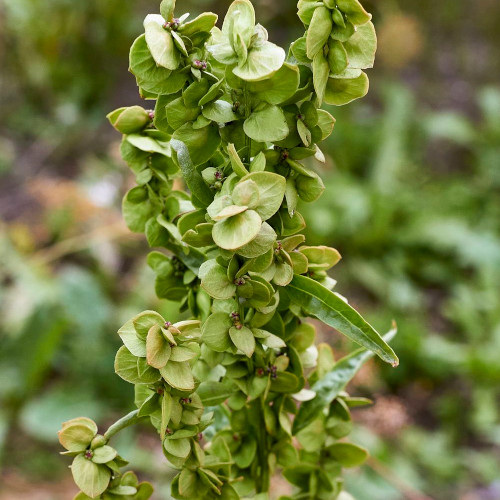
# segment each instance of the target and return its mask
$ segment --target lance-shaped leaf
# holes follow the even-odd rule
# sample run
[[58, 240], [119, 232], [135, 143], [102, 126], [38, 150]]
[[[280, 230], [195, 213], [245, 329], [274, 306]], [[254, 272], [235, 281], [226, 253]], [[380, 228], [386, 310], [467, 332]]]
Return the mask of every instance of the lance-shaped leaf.
[[[295, 434], [309, 425], [345, 388], [366, 361], [373, 357], [373, 353], [364, 349], [360, 349], [338, 361], [328, 373], [310, 388], [317, 394], [312, 400], [304, 402], [301, 406], [293, 424], [293, 433]], [[395, 327], [384, 336], [384, 341], [389, 342], [398, 333]]]
[[365, 348], [372, 351], [385, 361], [397, 367], [399, 361], [394, 352], [373, 327], [362, 318], [360, 314], [336, 294], [310, 278], [302, 276], [295, 276], [287, 290], [291, 299], [299, 305], [309, 314], [319, 319], [328, 325], [334, 328]]

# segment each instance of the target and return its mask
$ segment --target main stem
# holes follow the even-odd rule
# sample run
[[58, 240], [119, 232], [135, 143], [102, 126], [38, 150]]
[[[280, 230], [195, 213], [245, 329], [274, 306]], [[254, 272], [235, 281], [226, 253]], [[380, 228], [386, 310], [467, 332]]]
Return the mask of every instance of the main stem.
[[262, 396], [254, 402], [255, 408], [255, 414], [259, 416], [258, 421], [256, 424], [257, 438], [258, 446], [257, 444], [260, 468], [260, 473], [256, 478], [256, 487], [257, 493], [267, 493], [270, 488], [270, 474], [268, 458], [269, 456], [268, 437], [264, 417], [264, 409], [265, 401], [263, 396]]
[[[246, 84], [244, 86], [244, 98], [245, 116], [245, 120], [248, 119], [251, 114], [250, 97]], [[250, 163], [251, 155], [252, 139], [247, 135], [245, 135], [245, 143], [247, 150], [247, 159], [248, 163]]]

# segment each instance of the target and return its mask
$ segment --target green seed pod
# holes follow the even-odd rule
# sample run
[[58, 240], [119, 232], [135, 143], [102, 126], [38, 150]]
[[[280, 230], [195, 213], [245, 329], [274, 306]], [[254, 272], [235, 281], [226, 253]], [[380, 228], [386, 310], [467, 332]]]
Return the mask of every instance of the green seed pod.
[[108, 114], [107, 117], [113, 127], [121, 133], [126, 135], [140, 132], [143, 129], [151, 122], [150, 114], [140, 106], [128, 107], [120, 108]]

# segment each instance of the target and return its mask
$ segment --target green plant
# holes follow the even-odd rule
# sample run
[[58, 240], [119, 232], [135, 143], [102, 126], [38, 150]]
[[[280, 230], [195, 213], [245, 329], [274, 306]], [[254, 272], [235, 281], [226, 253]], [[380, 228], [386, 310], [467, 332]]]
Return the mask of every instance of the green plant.
[[[334, 248], [304, 245], [304, 219], [297, 210], [298, 201], [314, 202], [325, 190], [321, 178], [301, 161], [311, 158], [325, 160], [317, 144], [331, 134], [336, 120], [319, 106], [324, 102], [340, 106], [367, 94], [368, 80], [362, 69], [372, 67], [377, 41], [370, 16], [356, 0], [299, 1], [299, 16], [306, 27], [306, 35], [292, 44], [288, 59], [283, 49], [268, 41], [266, 29], [256, 23], [253, 5], [247, 0], [237, 0], [230, 6], [221, 30], [215, 27], [217, 15], [207, 12], [192, 20], [174, 17], [175, 0], [163, 0], [159, 15], [148, 15], [144, 21], [145, 33], [133, 43], [129, 64], [144, 98], [157, 100], [154, 113], [137, 106], [115, 110], [107, 118], [123, 134], [122, 155], [136, 175], [137, 185], [124, 196], [123, 213], [130, 230], [145, 233], [150, 246], [170, 252], [152, 251], [147, 262], [155, 272], [157, 296], [178, 302], [190, 318], [173, 324], [154, 311], [146, 311], [129, 320], [118, 332], [124, 344], [118, 351], [114, 367], [118, 375], [135, 386], [136, 409], [99, 436], [95, 423], [82, 417], [63, 424], [59, 440], [73, 458], [72, 474], [81, 491], [76, 498], [149, 498], [153, 489], [129, 473], [120, 475], [125, 462], [108, 443], [119, 430], [148, 418], [159, 433], [167, 460], [181, 471], [172, 481], [173, 498], [268, 498], [271, 478], [279, 466], [296, 490], [291, 498], [337, 499], [342, 489], [341, 469], [363, 463], [367, 451], [342, 440], [351, 430], [349, 407], [365, 404], [367, 400], [349, 397], [343, 390], [365, 360], [375, 354], [395, 366], [399, 360], [387, 343], [394, 334], [393, 330], [383, 339], [342, 297], [331, 291], [336, 282], [326, 274], [341, 258]], [[315, 345], [315, 327], [302, 318], [315, 317], [357, 342], [362, 348], [336, 362], [329, 344]], [[181, 175], [189, 191], [179, 190]]]

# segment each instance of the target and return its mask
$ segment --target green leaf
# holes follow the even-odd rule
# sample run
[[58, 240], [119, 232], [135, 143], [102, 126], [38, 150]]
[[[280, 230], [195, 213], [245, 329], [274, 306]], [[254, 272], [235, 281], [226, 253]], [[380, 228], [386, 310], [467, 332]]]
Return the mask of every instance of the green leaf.
[[214, 225], [212, 235], [215, 243], [220, 247], [226, 250], [236, 250], [242, 247], [255, 238], [258, 234], [262, 225], [262, 220], [258, 213], [252, 209], [218, 222]]
[[299, 380], [297, 376], [290, 372], [282, 372], [278, 371], [276, 379], [271, 379], [271, 391], [283, 393], [294, 393], [300, 391]]
[[129, 495], [127, 496], [135, 495], [138, 491], [136, 487], [124, 485], [119, 485], [119, 486], [109, 489], [109, 493], [110, 493], [114, 495], [125, 496]]
[[330, 136], [333, 131], [336, 120], [329, 112], [325, 110], [320, 109], [316, 112], [318, 112], [318, 125], [322, 131], [322, 135], [321, 140], [324, 140]]
[[248, 82], [247, 89], [258, 96], [258, 98], [270, 104], [277, 105], [291, 98], [296, 92], [299, 86], [300, 80], [300, 74], [297, 66], [286, 63], [270, 78], [255, 82]]
[[244, 469], [249, 467], [252, 463], [256, 455], [257, 449], [257, 442], [255, 438], [251, 436], [247, 436], [242, 443], [240, 447], [234, 457], [235, 464], [240, 468]]
[[165, 21], [161, 15], [150, 14], [144, 19], [145, 37], [147, 45], [157, 65], [172, 70], [177, 69], [181, 61], [180, 54], [174, 43], [171, 33], [162, 27]]
[[223, 23], [222, 33], [227, 36], [230, 40], [234, 40], [234, 35], [239, 32], [245, 45], [248, 47], [252, 36], [254, 32], [255, 22], [255, 12], [252, 3], [248, 0], [234, 0], [228, 10]]
[[325, 449], [331, 459], [333, 459], [340, 463], [344, 467], [355, 467], [364, 463], [368, 456], [368, 452], [366, 449], [350, 443], [340, 442], [330, 446]]
[[235, 148], [234, 144], [229, 144], [227, 148], [233, 170], [235, 174], [241, 177], [245, 176], [248, 172], [239, 155]]
[[90, 419], [86, 419], [88, 423], [77, 418], [75, 421], [69, 422], [64, 425], [62, 430], [58, 434], [61, 445], [67, 450], [71, 452], [80, 452], [85, 450], [91, 442], [94, 437], [97, 433], [97, 426]]
[[154, 311], [145, 311], [135, 316], [132, 320], [134, 327], [138, 336], [144, 340], [146, 340], [148, 334], [152, 326], [158, 325], [163, 326], [165, 319], [158, 313]]
[[160, 12], [165, 21], [172, 21], [173, 17], [174, 17], [174, 13], [176, 2], [176, 0], [162, 0], [160, 6]]
[[375, 29], [373, 23], [370, 22], [358, 27], [354, 35], [347, 41], [343, 43], [350, 68], [356, 68], [361, 69], [372, 68], [374, 64], [377, 47], [377, 39]]
[[355, 100], [363, 97], [367, 94], [369, 87], [369, 81], [367, 76], [363, 71], [360, 76], [355, 78], [329, 78], [327, 85], [325, 96], [325, 102], [332, 105], [344, 105]]
[[225, 269], [214, 261], [209, 261], [203, 264], [200, 270], [201, 285], [206, 292], [213, 298], [222, 300], [231, 298], [235, 294], [236, 286], [233, 282], [228, 279], [226, 269]]
[[298, 351], [300, 352], [304, 351], [308, 348], [313, 345], [315, 340], [316, 334], [316, 329], [312, 324], [303, 322], [294, 329], [292, 338], [289, 341], [292, 346]]
[[357, 26], [362, 25], [370, 21], [372, 16], [366, 11], [358, 0], [338, 0], [337, 5], [340, 10], [347, 15], [347, 16], [352, 23]]
[[111, 470], [107, 467], [103, 465], [99, 465], [81, 455], [76, 456], [71, 466], [72, 475], [75, 482], [82, 492], [92, 498], [95, 498], [102, 494], [107, 488], [109, 484], [111, 476]]
[[[213, 195], [212, 193], [193, 163], [188, 146], [183, 142], [174, 139], [170, 142], [175, 152], [179, 166], [182, 172], [184, 180], [195, 197], [205, 206], [209, 205], [213, 199]], [[183, 129], [181, 128], [176, 131], [176, 133]]]
[[166, 156], [170, 156], [171, 152], [169, 144], [164, 142], [161, 142], [150, 136], [142, 134], [129, 134], [126, 138], [128, 142], [137, 148], [145, 152], [154, 153], [158, 153]]
[[172, 415], [173, 403], [173, 398], [169, 393], [165, 392], [162, 397], [161, 402], [161, 412], [160, 433], [161, 440], [165, 439], [166, 430]]
[[153, 493], [153, 488], [151, 484], [146, 482], [142, 482], [138, 487], [138, 491], [135, 497], [134, 496], [134, 500], [149, 500]]
[[201, 111], [201, 108], [186, 105], [183, 98], [180, 97], [167, 104], [166, 109], [166, 114], [168, 123], [172, 129], [176, 130], [188, 122], [193, 121], [196, 119]]
[[244, 64], [238, 66], [233, 69], [233, 73], [241, 79], [249, 82], [253, 82], [265, 79], [270, 77], [278, 71], [282, 66], [286, 57], [285, 51], [280, 47], [270, 42], [266, 41], [254, 46], [249, 50], [247, 58]]
[[138, 366], [138, 361], [144, 358], [138, 358], [131, 354], [129, 350], [123, 345], [118, 351], [115, 360], [115, 371], [121, 378], [130, 383], [135, 384], [149, 384], [157, 382], [161, 378], [159, 372], [151, 367], [147, 367], [143, 373], [139, 373]]
[[324, 447], [326, 437], [324, 417], [322, 414], [297, 434], [297, 439], [305, 451], [310, 452], [316, 452], [320, 450]]
[[237, 205], [241, 206], [245, 206], [251, 209], [253, 209], [258, 206], [260, 197], [259, 192], [259, 187], [252, 179], [248, 179], [243, 181], [238, 182], [234, 188], [231, 196], [233, 200]]
[[[217, 151], [220, 145], [221, 140], [217, 126], [212, 125], [199, 129], [194, 129], [192, 124], [189, 123], [176, 130], [171, 139], [183, 142], [186, 146], [188, 151], [192, 166], [197, 166], [207, 162]], [[188, 164], [187, 160], [179, 158], [179, 164], [184, 175], [183, 163]], [[179, 157], [179, 147], [171, 140], [172, 147], [177, 151]], [[195, 194], [199, 191], [193, 191]]]
[[240, 119], [240, 116], [233, 111], [233, 107], [231, 103], [222, 100], [218, 100], [205, 106], [204, 107], [202, 112], [204, 117], [215, 122], [223, 124], [231, 122]]
[[306, 41], [307, 51], [307, 57], [312, 60], [321, 51], [328, 40], [332, 30], [333, 22], [330, 10], [323, 6], [315, 9], [311, 22], [307, 31], [307, 37]]
[[172, 440], [166, 439], [163, 444], [166, 451], [175, 457], [182, 458], [184, 459], [188, 457], [191, 451], [191, 441], [187, 438], [182, 439], [176, 439]]
[[318, 97], [319, 102], [322, 103], [324, 100], [327, 85], [330, 72], [330, 67], [327, 60], [324, 55], [322, 50], [315, 55], [313, 62], [313, 82], [315, 91]]
[[366, 322], [353, 308], [337, 295], [310, 278], [302, 276], [295, 276], [287, 289], [291, 299], [299, 305], [308, 313], [334, 328], [362, 346], [372, 351], [385, 361], [396, 367], [399, 362], [394, 352], [373, 327]]
[[177, 346], [172, 348], [172, 352], [170, 357], [170, 361], [174, 361], [178, 362], [189, 361], [194, 358], [199, 354], [191, 349], [187, 347], [181, 346]]
[[324, 184], [322, 180], [318, 175], [312, 172], [307, 176], [299, 175], [296, 179], [295, 185], [297, 190], [299, 197], [306, 202], [313, 202], [317, 200], [321, 196], [325, 189]]
[[207, 381], [201, 383], [197, 390], [197, 394], [199, 395], [204, 406], [216, 406], [221, 404], [236, 392], [235, 386], [229, 381], [220, 382], [214, 381]]
[[110, 446], [106, 445], [100, 447], [93, 450], [93, 454], [92, 461], [97, 464], [105, 464], [115, 459], [117, 455], [117, 451]]
[[229, 333], [231, 339], [234, 345], [249, 358], [252, 356], [255, 350], [255, 340], [254, 336], [252, 332], [248, 327], [242, 326], [240, 329], [233, 327], [230, 328]]
[[330, 39], [329, 44], [328, 61], [329, 69], [333, 75], [341, 73], [345, 71], [348, 66], [350, 62], [346, 51], [345, 46], [342, 42], [336, 40]]
[[234, 326], [229, 314], [222, 312], [216, 312], [207, 319], [203, 325], [201, 339], [208, 347], [217, 352], [225, 352], [230, 348], [231, 344], [229, 333], [229, 329]]
[[287, 286], [291, 281], [294, 275], [293, 271], [293, 267], [289, 264], [285, 262], [280, 263], [276, 264], [276, 270], [273, 279], [273, 283], [279, 286]]
[[266, 223], [263, 223], [258, 234], [251, 242], [237, 250], [238, 254], [246, 258], [252, 259], [263, 255], [271, 249], [276, 241], [277, 237], [276, 233], [270, 225]]
[[258, 142], [277, 142], [286, 138], [289, 134], [289, 130], [285, 116], [282, 110], [277, 106], [271, 105], [260, 111], [252, 113], [248, 119], [244, 123], [243, 127], [246, 134], [252, 139]]
[[148, 220], [155, 215], [156, 209], [149, 199], [148, 190], [144, 187], [136, 187], [129, 190], [123, 199], [122, 206], [122, 213], [128, 228], [132, 231], [141, 233], [145, 231], [145, 227]]
[[297, 129], [300, 137], [305, 146], [307, 147], [311, 146], [312, 136], [310, 131], [304, 123], [300, 118], [297, 122]]
[[149, 331], [146, 342], [147, 356], [147, 361], [150, 366], [159, 369], [166, 365], [170, 358], [172, 351], [172, 349], [169, 343], [165, 338], [162, 332], [160, 325], [153, 325]]
[[190, 364], [189, 362], [179, 362], [169, 361], [166, 366], [159, 370], [162, 376], [170, 386], [181, 391], [193, 391], [195, 387], [194, 380]]
[[194, 19], [188, 22], [181, 25], [178, 31], [183, 36], [190, 37], [200, 32], [210, 32], [215, 25], [218, 19], [218, 15], [210, 12], [204, 12]]
[[[301, 406], [293, 425], [293, 433], [295, 434], [309, 425], [323, 410], [323, 409], [331, 404], [345, 388], [366, 361], [373, 357], [373, 353], [364, 349], [360, 349], [338, 361], [334, 366], [332, 370], [327, 373], [310, 388], [316, 395], [312, 400], [304, 402]], [[384, 336], [385, 341], [389, 342], [397, 332], [395, 328]], [[326, 353], [331, 353], [331, 349], [327, 349]]]
[[264, 221], [270, 218], [279, 210], [284, 198], [286, 187], [286, 181], [283, 176], [269, 172], [252, 172], [241, 179], [240, 182], [251, 180], [257, 184], [259, 191], [259, 198], [258, 205], [254, 207], [254, 209]]
[[145, 90], [157, 94], [164, 93], [166, 89], [165, 86], [167, 81], [171, 75], [171, 71], [157, 65], [150, 52], [146, 42], [144, 33], [136, 39], [133, 44], [130, 51], [130, 72], [136, 76], [139, 86]]

